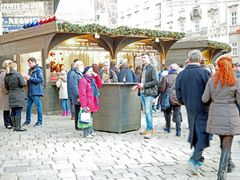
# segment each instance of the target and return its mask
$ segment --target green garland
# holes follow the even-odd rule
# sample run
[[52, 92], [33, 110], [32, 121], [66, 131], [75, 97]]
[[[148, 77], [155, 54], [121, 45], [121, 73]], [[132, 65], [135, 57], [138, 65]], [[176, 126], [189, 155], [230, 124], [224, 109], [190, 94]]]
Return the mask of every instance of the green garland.
[[215, 41], [208, 41], [208, 47], [211, 47], [215, 49], [222, 49], [228, 51], [226, 52], [231, 52], [231, 48], [228, 44]]
[[108, 27], [97, 24], [91, 24], [80, 26], [82, 25], [73, 24], [66, 22], [62, 23], [57, 23], [59, 31], [68, 32], [72, 32], [81, 34], [82, 33], [90, 33], [94, 34], [97, 33], [101, 35], [118, 36], [143, 36], [153, 38], [157, 38], [155, 37], [162, 38], [172, 38], [178, 40], [184, 37], [185, 37], [185, 33], [176, 32], [164, 31], [160, 31], [147, 29], [131, 28], [130, 28], [126, 26], [122, 26], [115, 28], [108, 28]]

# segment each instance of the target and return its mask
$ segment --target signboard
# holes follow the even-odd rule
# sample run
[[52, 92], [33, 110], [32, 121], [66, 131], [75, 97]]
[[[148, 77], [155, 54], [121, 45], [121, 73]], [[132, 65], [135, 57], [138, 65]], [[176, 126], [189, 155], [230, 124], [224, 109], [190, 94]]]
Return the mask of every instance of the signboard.
[[29, 23], [29, 22], [33, 22], [34, 20], [39, 18], [40, 17], [26, 16], [24, 17], [3, 17], [3, 31], [5, 32], [9, 32], [16, 31], [22, 29], [23, 29], [23, 25]]

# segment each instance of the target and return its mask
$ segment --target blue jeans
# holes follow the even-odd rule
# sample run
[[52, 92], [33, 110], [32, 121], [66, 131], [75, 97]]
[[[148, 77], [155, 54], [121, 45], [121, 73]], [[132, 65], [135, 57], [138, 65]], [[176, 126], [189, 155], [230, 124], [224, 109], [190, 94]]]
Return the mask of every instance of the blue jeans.
[[141, 93], [141, 101], [143, 106], [144, 112], [146, 116], [146, 127], [147, 125], [146, 130], [148, 131], [153, 129], [152, 116], [152, 106], [154, 99], [154, 97], [150, 96], [145, 96], [144, 93]]
[[68, 107], [68, 99], [61, 99], [61, 105], [63, 112], [68, 112], [69, 108]]
[[32, 104], [34, 103], [36, 107], [38, 116], [37, 120], [37, 124], [38, 123], [42, 124], [42, 121], [43, 117], [42, 119], [43, 114], [42, 109], [42, 104], [41, 97], [39, 96], [28, 96], [27, 98], [26, 113], [26, 123], [30, 124], [31, 120], [32, 108]]
[[194, 151], [190, 159], [190, 160], [194, 160], [195, 162], [198, 161], [196, 162], [200, 161], [203, 153], [203, 149], [199, 149], [195, 147], [194, 146]]

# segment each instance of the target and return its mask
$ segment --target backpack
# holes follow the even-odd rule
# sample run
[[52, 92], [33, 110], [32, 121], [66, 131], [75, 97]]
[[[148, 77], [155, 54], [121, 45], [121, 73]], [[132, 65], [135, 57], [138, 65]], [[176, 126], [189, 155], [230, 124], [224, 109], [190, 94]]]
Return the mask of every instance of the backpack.
[[175, 85], [176, 79], [170, 89], [169, 94], [169, 98], [171, 105], [181, 105], [181, 104], [178, 100], [176, 94], [176, 92]]

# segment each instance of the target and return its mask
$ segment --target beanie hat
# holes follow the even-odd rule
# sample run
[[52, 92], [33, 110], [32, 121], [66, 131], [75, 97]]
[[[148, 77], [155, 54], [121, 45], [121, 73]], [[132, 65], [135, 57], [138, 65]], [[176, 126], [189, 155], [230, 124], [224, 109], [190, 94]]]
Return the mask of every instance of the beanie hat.
[[91, 66], [86, 66], [84, 69], [83, 74], [87, 74], [85, 73], [91, 68], [93, 67]]

